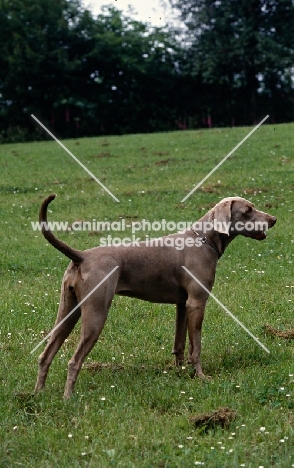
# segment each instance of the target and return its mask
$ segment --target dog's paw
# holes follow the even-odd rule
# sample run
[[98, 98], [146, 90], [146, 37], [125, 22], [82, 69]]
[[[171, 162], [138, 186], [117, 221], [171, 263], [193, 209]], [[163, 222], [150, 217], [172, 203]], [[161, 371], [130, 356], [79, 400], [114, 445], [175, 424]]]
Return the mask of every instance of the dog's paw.
[[208, 375], [205, 375], [202, 371], [198, 371], [195, 369], [194, 368], [194, 373], [193, 377], [196, 378], [198, 378], [205, 382], [211, 381], [212, 379], [212, 377]]

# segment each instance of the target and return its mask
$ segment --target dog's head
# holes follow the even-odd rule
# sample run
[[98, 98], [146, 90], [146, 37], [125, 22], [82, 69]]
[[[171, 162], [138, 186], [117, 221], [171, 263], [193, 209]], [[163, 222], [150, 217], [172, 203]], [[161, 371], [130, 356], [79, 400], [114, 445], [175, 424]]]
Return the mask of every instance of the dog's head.
[[262, 240], [266, 238], [266, 231], [272, 227], [273, 227], [276, 222], [276, 218], [264, 212], [257, 210], [252, 202], [240, 197], [228, 197], [219, 202], [210, 212], [210, 219], [213, 223], [215, 231], [233, 237], [240, 235], [258, 240]]

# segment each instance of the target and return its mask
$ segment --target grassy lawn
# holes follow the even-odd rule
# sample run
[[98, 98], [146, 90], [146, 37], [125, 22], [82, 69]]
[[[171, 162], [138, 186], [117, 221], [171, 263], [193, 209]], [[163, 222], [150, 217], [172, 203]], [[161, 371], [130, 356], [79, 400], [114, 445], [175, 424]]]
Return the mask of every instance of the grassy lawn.
[[[183, 468], [201, 465], [209, 467], [294, 467], [294, 382], [293, 341], [270, 335], [263, 328], [267, 324], [282, 331], [293, 329], [294, 276], [293, 223], [294, 197], [294, 125], [263, 125], [184, 203], [180, 202], [251, 129], [245, 128], [221, 129], [71, 140], [62, 142], [121, 201], [116, 203], [55, 141], [0, 146], [1, 282], [1, 366], [0, 467], [66, 467]], [[171, 353], [174, 333], [175, 308], [169, 305], [160, 305], [116, 296], [101, 338], [87, 359], [78, 379], [74, 396], [67, 402], [62, 397], [68, 362], [74, 351], [79, 338], [79, 324], [54, 360], [48, 378], [45, 393], [31, 397], [37, 374], [37, 360], [44, 344], [34, 354], [29, 353], [53, 327], [58, 305], [61, 280], [69, 261], [46, 242], [42, 235], [31, 227], [31, 221], [37, 221], [40, 204], [51, 192], [59, 195], [50, 206], [50, 221], [100, 220], [117, 221], [124, 217], [128, 222], [143, 220], [194, 221], [225, 196], [241, 196], [253, 201], [259, 209], [278, 217], [278, 221], [263, 243], [240, 237], [229, 246], [219, 264], [213, 293], [270, 351], [269, 355], [243, 331], [211, 298], [208, 302], [203, 329], [202, 363], [204, 372], [213, 378], [208, 382], [191, 379], [191, 368], [175, 369]], [[190, 417], [216, 410], [227, 406], [238, 414], [227, 428], [218, 427], [207, 431], [192, 424]], [[105, 233], [91, 231], [59, 232], [57, 236], [76, 248], [84, 249], [99, 245], [99, 240]], [[154, 237], [164, 233], [148, 233]], [[131, 234], [128, 227], [124, 235]]]

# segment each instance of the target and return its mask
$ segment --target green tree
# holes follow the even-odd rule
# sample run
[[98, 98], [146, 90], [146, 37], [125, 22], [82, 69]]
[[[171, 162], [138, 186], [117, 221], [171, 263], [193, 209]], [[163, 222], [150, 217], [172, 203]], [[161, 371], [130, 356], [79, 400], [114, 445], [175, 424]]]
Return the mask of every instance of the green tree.
[[105, 131], [113, 131], [117, 133], [158, 130], [170, 128], [176, 118], [176, 106], [171, 105], [170, 95], [177, 82], [178, 76], [175, 63], [177, 54], [176, 43], [168, 34], [157, 28], [151, 29], [145, 24], [126, 17], [119, 11], [113, 8], [107, 8], [97, 19], [93, 36], [95, 45], [91, 52], [87, 57], [88, 72], [91, 76], [96, 89], [92, 91], [92, 98], [99, 100], [99, 108], [97, 108], [97, 117]]
[[1, 97], [0, 130], [4, 139], [19, 134], [16, 138], [25, 137], [19, 133], [27, 131], [30, 139], [36, 127], [30, 116], [33, 112], [61, 136], [88, 135], [104, 132], [109, 133], [143, 132], [174, 128], [182, 105], [180, 96], [181, 78], [176, 65], [179, 55], [179, 48], [171, 34], [126, 17], [119, 11], [113, 8], [106, 8], [95, 20], [90, 12], [82, 8], [79, 0], [57, 0], [53, 2], [49, 0], [0, 0], [0, 89]]
[[75, 32], [88, 14], [82, 10], [78, 0], [69, 1], [63, 0], [40, 0], [36, 1], [24, 0], [0, 0], [0, 80], [1, 106], [1, 127], [7, 130], [7, 125], [13, 128], [17, 126], [29, 129], [33, 129], [30, 114], [34, 112], [47, 121], [54, 118], [54, 109], [62, 100], [70, 99], [72, 95], [71, 90], [72, 79], [79, 66], [80, 52], [74, 53], [75, 45], [79, 52], [88, 39], [80, 36]]
[[[294, 22], [294, 5], [292, 0], [187, 0], [183, 3], [179, 0], [170, 0], [172, 5], [178, 8], [180, 15], [187, 28], [190, 47], [190, 71], [201, 78], [202, 83], [208, 85], [209, 95], [207, 105], [217, 113], [217, 108], [221, 108], [231, 119], [238, 116], [239, 123], [251, 123], [262, 114], [267, 106], [275, 115], [273, 117], [284, 120], [290, 117], [289, 112], [294, 118], [292, 101], [293, 95], [293, 87], [291, 83], [291, 68], [293, 64]], [[279, 103], [283, 96], [287, 96], [285, 104], [288, 109], [282, 116], [279, 109]]]

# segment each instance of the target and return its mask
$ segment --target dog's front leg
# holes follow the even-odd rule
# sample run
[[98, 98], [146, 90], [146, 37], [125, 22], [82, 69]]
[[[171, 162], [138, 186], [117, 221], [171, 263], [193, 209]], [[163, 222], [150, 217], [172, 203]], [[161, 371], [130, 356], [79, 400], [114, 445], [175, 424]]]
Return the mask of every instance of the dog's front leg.
[[176, 316], [175, 337], [174, 344], [172, 352], [175, 356], [175, 366], [179, 366], [183, 365], [184, 359], [184, 354], [186, 337], [187, 329], [187, 320], [186, 307], [185, 303], [181, 303], [176, 305]]
[[187, 316], [187, 320], [189, 339], [189, 351], [188, 362], [193, 366], [195, 370], [195, 374], [202, 379], [206, 378], [202, 371], [200, 356], [201, 352], [201, 334], [202, 324], [204, 316], [205, 305], [206, 301], [204, 302], [199, 300], [193, 299], [188, 299], [186, 304]]

